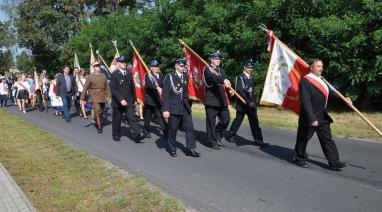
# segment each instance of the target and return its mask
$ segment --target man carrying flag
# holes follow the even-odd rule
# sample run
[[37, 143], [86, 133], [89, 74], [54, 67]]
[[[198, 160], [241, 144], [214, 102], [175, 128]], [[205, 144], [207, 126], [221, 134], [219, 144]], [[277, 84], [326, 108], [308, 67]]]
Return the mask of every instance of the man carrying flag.
[[[224, 69], [220, 67], [221, 61], [221, 53], [217, 51], [210, 54], [210, 59], [211, 63], [210, 67], [205, 67], [203, 71], [205, 87], [205, 101], [204, 101], [206, 113], [206, 123], [207, 139], [210, 144], [212, 149], [219, 150], [222, 145], [221, 140], [223, 136], [223, 131], [228, 127], [230, 120], [230, 114], [228, 108], [229, 104], [229, 100], [226, 91], [226, 87], [231, 87], [230, 81], [226, 78], [226, 74]], [[219, 117], [219, 122], [216, 126], [216, 117]]]
[[244, 62], [244, 66], [243, 71], [240, 75], [236, 77], [235, 85], [235, 89], [245, 101], [245, 103], [238, 101], [236, 105], [236, 116], [230, 128], [228, 138], [230, 142], [235, 142], [234, 137], [239, 129], [244, 118], [246, 114], [247, 115], [249, 122], [253, 138], [254, 138], [254, 145], [258, 145], [262, 147], [266, 147], [270, 144], [263, 142], [262, 130], [259, 126], [259, 123], [257, 115], [257, 109], [256, 98], [254, 94], [254, 79], [251, 74], [254, 64], [252, 59], [251, 59]]
[[[299, 85], [299, 97], [301, 102], [301, 106], [299, 118], [299, 123], [295, 148], [294, 150], [295, 154], [295, 158], [294, 160], [297, 165], [301, 167], [308, 168], [308, 164], [306, 162], [308, 155], [306, 151], [307, 144], [316, 131], [318, 137], [324, 154], [328, 162], [330, 170], [339, 171], [347, 165], [340, 161], [338, 151], [336, 145], [332, 139], [332, 137], [330, 125], [333, 121], [326, 111], [326, 108], [330, 94], [335, 95], [325, 82], [320, 78], [323, 71], [323, 62], [319, 59], [314, 59], [310, 65], [310, 73], [302, 78]], [[351, 100], [347, 98], [348, 102], [352, 104]]]
[[160, 127], [163, 132], [163, 136], [167, 138], [167, 132], [166, 128], [165, 123], [162, 117], [161, 110], [163, 104], [162, 97], [162, 90], [164, 78], [164, 75], [160, 72], [159, 63], [157, 60], [152, 60], [150, 63], [150, 73], [146, 73], [145, 78], [144, 109], [143, 113], [144, 115], [144, 127], [146, 138], [150, 138], [150, 132], [149, 127], [151, 118], [154, 113], [157, 118]]

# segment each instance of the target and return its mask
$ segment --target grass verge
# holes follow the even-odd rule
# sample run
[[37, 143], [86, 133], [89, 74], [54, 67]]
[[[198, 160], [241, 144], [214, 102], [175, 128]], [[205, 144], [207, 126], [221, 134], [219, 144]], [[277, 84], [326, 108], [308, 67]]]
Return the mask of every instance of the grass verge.
[[[341, 136], [356, 138], [361, 138], [382, 141], [382, 138], [354, 112], [328, 112], [334, 120], [334, 122], [332, 125], [332, 131], [334, 135]], [[298, 120], [298, 116], [291, 112], [285, 110], [281, 110], [276, 108], [264, 107], [258, 107], [258, 113], [259, 121], [261, 126], [276, 127], [286, 128], [293, 129], [297, 129]], [[378, 129], [382, 130], [382, 112], [375, 112], [373, 113], [363, 113]], [[196, 103], [192, 104], [193, 115], [201, 117], [205, 117], [205, 112], [204, 105]], [[235, 118], [235, 110], [232, 106], [230, 109], [231, 119]], [[248, 122], [247, 117], [244, 121]]]
[[0, 160], [4, 165], [30, 200], [35, 208], [40, 211], [184, 211], [183, 207], [179, 200], [169, 197], [164, 197], [160, 190], [149, 185], [143, 177], [137, 176], [123, 176], [117, 169], [108, 167], [105, 162], [92, 156], [88, 153], [74, 148], [47, 132], [43, 131], [37, 127], [24, 121], [19, 118], [0, 109]]

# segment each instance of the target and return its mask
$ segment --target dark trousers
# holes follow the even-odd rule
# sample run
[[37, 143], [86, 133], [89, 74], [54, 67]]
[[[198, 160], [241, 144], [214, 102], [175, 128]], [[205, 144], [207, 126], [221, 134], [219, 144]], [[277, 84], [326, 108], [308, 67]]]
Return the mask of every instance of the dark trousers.
[[145, 104], [143, 112], [144, 118], [144, 128], [145, 132], [149, 132], [149, 128], [152, 115], [154, 114], [156, 117], [159, 125], [162, 130], [164, 135], [168, 134], [167, 133], [166, 130], [166, 126], [164, 121], [159, 107], [157, 107]]
[[81, 93], [80, 91], [78, 96], [75, 96], [75, 102], [74, 102], [76, 110], [79, 114], [81, 114], [81, 110], [80, 101]]
[[319, 126], [315, 127], [300, 125], [298, 126], [297, 137], [295, 148], [295, 156], [297, 160], [307, 160], [308, 156], [306, 152], [307, 144], [308, 142], [314, 134], [316, 132], [324, 154], [326, 158], [330, 164], [334, 164], [339, 161], [339, 154], [336, 145], [333, 141], [331, 131], [330, 124], [319, 124]]
[[[222, 138], [224, 130], [226, 130], [229, 124], [230, 120], [230, 114], [228, 108], [229, 107], [222, 107], [224, 108], [211, 106], [206, 105], [205, 107], [206, 113], [206, 123], [207, 139], [211, 146], [216, 146], [217, 144], [217, 140]], [[219, 119], [219, 122], [216, 126], [216, 117], [220, 118]]]
[[7, 107], [7, 102], [8, 96], [6, 95], [0, 95], [0, 106], [3, 107]]
[[43, 109], [43, 102], [41, 90], [37, 90], [35, 93], [35, 104], [40, 111], [44, 110]]
[[70, 113], [71, 101], [72, 97], [68, 95], [64, 95], [66, 96], [61, 96], [62, 102], [63, 102], [64, 118], [66, 121], [70, 121], [71, 117], [70, 118]]
[[254, 139], [259, 141], [263, 141], [262, 131], [260, 127], [259, 128], [259, 123], [256, 110], [255, 108], [251, 110], [241, 111], [236, 110], [236, 116], [234, 120], [229, 131], [229, 136], [233, 136], [236, 135], [237, 132], [240, 127], [245, 116], [246, 115], [247, 115], [249, 122], [251, 130], [252, 135]]
[[134, 115], [134, 108], [132, 107], [123, 107], [119, 108], [115, 107], [113, 108], [112, 117], [112, 136], [120, 138], [121, 136], [121, 126], [122, 116], [124, 115], [126, 119], [126, 120], [133, 132], [133, 136], [135, 137], [140, 135], [141, 131], [142, 131], [140, 125], [138, 124]]
[[176, 138], [177, 130], [179, 126], [179, 122], [181, 121], [183, 122], [183, 126], [185, 130], [186, 140], [186, 148], [191, 150], [196, 148], [196, 145], [194, 131], [193, 125], [192, 116], [186, 112], [182, 115], [175, 115], [170, 113], [170, 116], [168, 122], [168, 141], [170, 149], [170, 151], [175, 152], [176, 150]]

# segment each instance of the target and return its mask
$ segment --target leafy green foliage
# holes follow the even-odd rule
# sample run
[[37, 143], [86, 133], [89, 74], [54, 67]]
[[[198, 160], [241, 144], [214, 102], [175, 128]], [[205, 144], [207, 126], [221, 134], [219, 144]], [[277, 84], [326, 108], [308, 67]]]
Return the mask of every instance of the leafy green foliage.
[[129, 1], [109, 1], [84, 0], [78, 1], [61, 0], [57, 1], [30, 0], [20, 3], [19, 8], [20, 18], [17, 26], [21, 43], [32, 50], [36, 62], [54, 67], [67, 63], [72, 64], [74, 52], [77, 52], [82, 66], [87, 67], [89, 63], [89, 43], [93, 44], [94, 50], [98, 49], [107, 62], [111, 61], [115, 53], [111, 40], [117, 40], [120, 53], [131, 59], [132, 50], [128, 43], [130, 38], [146, 61], [156, 58], [162, 62], [162, 70], [167, 73], [172, 67], [175, 59], [182, 56], [182, 48], [177, 39], [182, 39], [204, 58], [208, 60], [208, 53], [220, 49], [223, 53], [223, 65], [232, 81], [242, 70], [242, 63], [245, 59], [252, 58], [257, 62], [254, 71], [257, 95], [260, 96], [270, 56], [266, 49], [267, 41], [264, 33], [258, 29], [258, 24], [265, 23], [287, 45], [308, 62], [315, 57], [323, 59], [326, 70], [324, 76], [346, 95], [351, 96], [360, 105], [366, 107], [378, 107], [382, 102], [382, 2], [373, 0], [308, 0], [304, 1], [290, 0], [226, 1], [185, 0]]

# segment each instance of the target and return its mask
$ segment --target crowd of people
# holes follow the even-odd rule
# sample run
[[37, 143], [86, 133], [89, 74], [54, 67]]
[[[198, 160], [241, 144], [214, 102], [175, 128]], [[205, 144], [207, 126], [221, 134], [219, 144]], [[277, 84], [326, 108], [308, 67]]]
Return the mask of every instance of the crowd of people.
[[[192, 114], [192, 102], [189, 98], [188, 90], [189, 76], [186, 66], [188, 61], [184, 58], [180, 58], [175, 61], [173, 71], [165, 75], [159, 70], [160, 63], [156, 60], [152, 60], [149, 65], [149, 72], [146, 73], [144, 83], [145, 87], [144, 102], [140, 103], [137, 99], [132, 71], [126, 62], [124, 56], [116, 57], [117, 69], [111, 73], [109, 79], [101, 72], [100, 63], [97, 61], [91, 65], [94, 71], [88, 75], [83, 68], [75, 67], [72, 74], [69, 66], [64, 66], [62, 70], [53, 77], [48, 76], [45, 69], [39, 76], [34, 76], [35, 72], [13, 74], [7, 73], [1, 78], [0, 91], [1, 107], [7, 107], [8, 99], [24, 113], [36, 109], [43, 111], [51, 107], [55, 116], [62, 116], [67, 123], [71, 123], [71, 106], [74, 105], [77, 113], [86, 120], [90, 114], [97, 132], [102, 134], [105, 121], [104, 112], [112, 107], [112, 138], [115, 142], [119, 142], [121, 137], [121, 123], [124, 122], [130, 126], [135, 143], [143, 143], [145, 138], [150, 138], [150, 121], [155, 118], [162, 132], [162, 136], [168, 141], [169, 153], [172, 157], [177, 157], [177, 143], [176, 139], [178, 130], [185, 131], [186, 145], [186, 155], [193, 157], [201, 157], [200, 153], [196, 151], [196, 144]], [[203, 81], [205, 88], [206, 138], [211, 148], [215, 150], [219, 150], [224, 147], [222, 140], [226, 136], [226, 140], [233, 142], [244, 117], [248, 117], [254, 145], [266, 148], [269, 144], [264, 142], [262, 132], [257, 115], [257, 102], [254, 93], [255, 83], [251, 74], [255, 61], [249, 60], [243, 62], [243, 72], [236, 77], [234, 88], [243, 99], [235, 103], [236, 116], [229, 130], [228, 128], [231, 118], [228, 108], [230, 104], [229, 97], [234, 95], [231, 85], [221, 64], [221, 55], [218, 51], [210, 54], [210, 65], [203, 70]], [[306, 147], [313, 134], [316, 132], [331, 170], [338, 171], [346, 165], [340, 161], [337, 148], [332, 138], [330, 126], [332, 120], [325, 110], [330, 93], [329, 86], [320, 79], [323, 68], [322, 60], [316, 59], [310, 65], [311, 73], [301, 79], [300, 90], [301, 110], [294, 157], [297, 165], [308, 169]], [[143, 119], [143, 126], [138, 122]]]

